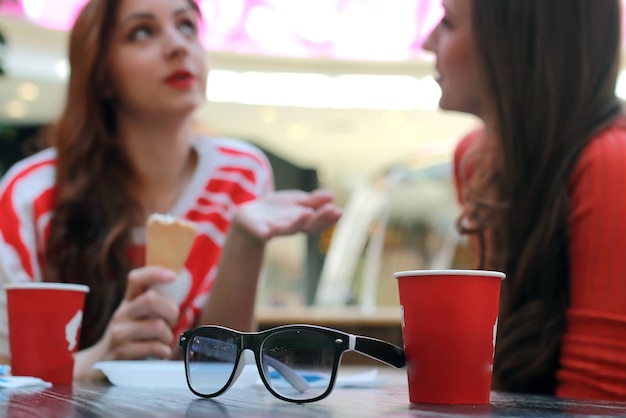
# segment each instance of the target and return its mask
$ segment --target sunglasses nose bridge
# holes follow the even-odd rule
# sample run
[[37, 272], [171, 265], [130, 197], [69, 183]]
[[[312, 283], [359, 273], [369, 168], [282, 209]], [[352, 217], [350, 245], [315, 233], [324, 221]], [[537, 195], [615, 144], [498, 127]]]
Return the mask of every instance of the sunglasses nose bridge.
[[242, 351], [246, 349], [250, 350], [255, 353], [256, 353], [260, 340], [259, 336], [254, 334], [243, 334], [241, 340], [241, 347], [240, 347]]

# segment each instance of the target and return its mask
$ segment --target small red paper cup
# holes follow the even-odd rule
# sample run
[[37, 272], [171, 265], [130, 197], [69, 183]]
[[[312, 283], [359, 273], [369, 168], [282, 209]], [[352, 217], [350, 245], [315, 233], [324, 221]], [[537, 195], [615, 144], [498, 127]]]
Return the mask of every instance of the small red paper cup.
[[9, 332], [9, 343], [11, 354], [11, 371], [14, 376], [34, 376], [55, 384], [71, 385], [73, 378], [74, 356], [77, 351], [82, 321], [85, 296], [89, 290], [89, 286], [74, 284], [43, 282], [23, 282], [4, 285], [7, 296], [7, 308]]
[[501, 282], [505, 277], [504, 273], [479, 270], [416, 270], [399, 272], [393, 275], [397, 279], [402, 313], [402, 328], [407, 365], [409, 396], [410, 403], [461, 404], [489, 404]]

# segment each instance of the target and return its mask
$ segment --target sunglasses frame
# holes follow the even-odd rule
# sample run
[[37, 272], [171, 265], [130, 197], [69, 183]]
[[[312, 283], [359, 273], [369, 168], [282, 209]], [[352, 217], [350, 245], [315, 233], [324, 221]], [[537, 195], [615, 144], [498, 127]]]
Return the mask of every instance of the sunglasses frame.
[[[228, 390], [237, 378], [243, 351], [247, 349], [253, 351], [258, 372], [264, 385], [271, 394], [284, 401], [298, 403], [306, 403], [318, 401], [329, 395], [333, 390], [341, 359], [344, 353], [348, 351], [354, 351], [371, 358], [397, 368], [406, 366], [405, 354], [403, 349], [385, 341], [375, 338], [351, 334], [339, 330], [315, 325], [301, 324], [295, 324], [276, 327], [257, 332], [240, 332], [226, 327], [210, 325], [197, 327], [181, 333], [179, 343], [183, 353], [187, 383], [189, 388], [195, 395], [205, 398], [211, 398], [219, 396]], [[310, 399], [296, 399], [288, 398], [276, 392], [267, 379], [263, 370], [261, 348], [268, 337], [282, 331], [310, 331], [317, 332], [327, 337], [329, 341], [334, 342], [334, 356], [333, 367], [328, 388], [322, 394]], [[194, 337], [209, 330], [217, 330], [227, 334], [235, 339], [237, 346], [237, 354], [230, 377], [221, 390], [211, 394], [198, 393], [192, 386], [189, 375], [189, 348]]]

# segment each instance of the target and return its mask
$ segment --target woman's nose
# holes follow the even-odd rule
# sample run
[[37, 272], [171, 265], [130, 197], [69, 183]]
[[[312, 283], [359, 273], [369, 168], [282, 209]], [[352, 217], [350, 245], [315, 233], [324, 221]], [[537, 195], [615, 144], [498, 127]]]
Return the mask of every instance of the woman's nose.
[[424, 50], [432, 52], [436, 52], [436, 39], [439, 26], [437, 26], [432, 30], [426, 38], [422, 45], [422, 47]]
[[163, 44], [164, 54], [169, 57], [187, 54], [188, 52], [188, 45], [189, 41], [185, 35], [177, 28], [166, 28], [163, 38]]

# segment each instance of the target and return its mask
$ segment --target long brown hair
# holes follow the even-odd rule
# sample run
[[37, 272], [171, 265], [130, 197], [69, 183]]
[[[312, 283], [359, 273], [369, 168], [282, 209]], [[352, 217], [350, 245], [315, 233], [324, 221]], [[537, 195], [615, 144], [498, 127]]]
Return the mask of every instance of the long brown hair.
[[[476, 43], [482, 58], [497, 113], [497, 135], [493, 153], [476, 153], [472, 156], [480, 184], [468, 194], [470, 211], [476, 228], [489, 244], [484, 267], [505, 271], [508, 277], [503, 282], [501, 307], [494, 364], [494, 388], [503, 390], [554, 394], [562, 338], [566, 323], [565, 313], [569, 303], [568, 239], [567, 222], [569, 212], [568, 181], [582, 151], [596, 132], [610, 122], [620, 111], [620, 104], [614, 93], [619, 63], [621, 27], [620, 0], [473, 0], [473, 23]], [[495, 191], [496, 205], [489, 196], [481, 196], [476, 190]]]
[[[80, 340], [80, 349], [94, 345], [102, 335], [114, 311], [122, 299], [126, 286], [126, 276], [131, 267], [128, 251], [132, 229], [142, 214], [140, 204], [129, 188], [135, 174], [117, 136], [113, 104], [109, 94], [111, 86], [108, 71], [109, 48], [121, 0], [90, 0], [79, 14], [70, 35], [69, 58], [71, 69], [65, 107], [51, 134], [51, 143], [57, 150], [56, 202], [50, 225], [49, 237], [46, 247], [46, 265], [44, 271], [44, 280], [87, 284], [91, 288], [87, 296]], [[188, 1], [198, 11], [195, 1]]]

